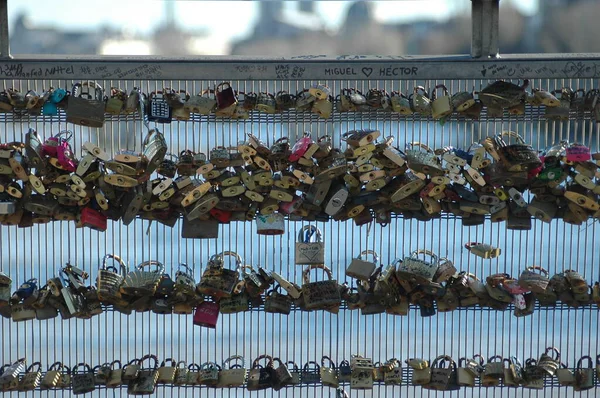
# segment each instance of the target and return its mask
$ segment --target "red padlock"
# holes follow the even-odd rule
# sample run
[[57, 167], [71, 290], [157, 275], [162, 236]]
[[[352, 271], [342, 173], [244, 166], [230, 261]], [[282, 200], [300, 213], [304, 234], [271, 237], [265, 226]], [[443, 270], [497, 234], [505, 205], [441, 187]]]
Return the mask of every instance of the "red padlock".
[[215, 329], [218, 320], [219, 314], [219, 304], [214, 302], [204, 301], [197, 306], [193, 318], [193, 324], [199, 326]]
[[70, 172], [75, 172], [77, 167], [77, 163], [73, 153], [70, 146], [66, 140], [62, 140], [58, 145], [57, 150], [57, 156], [58, 162], [62, 168]]
[[288, 159], [291, 162], [296, 162], [306, 153], [309, 148], [314, 142], [310, 136], [310, 133], [304, 133], [304, 136], [297, 141], [292, 148], [291, 152], [292, 152]]
[[232, 215], [232, 212], [215, 208], [211, 208], [213, 209], [209, 210], [209, 214], [211, 215], [217, 220], [221, 223], [229, 223], [231, 219]]
[[590, 150], [587, 146], [575, 143], [567, 147], [565, 151], [566, 151], [566, 160], [569, 162], [580, 162], [587, 161], [591, 159], [591, 155]]
[[89, 207], [86, 207], [81, 210], [80, 220], [82, 225], [89, 228], [102, 232], [106, 231], [107, 227], [107, 217], [103, 214]]
[[[71, 138], [72, 134], [70, 131], [61, 131], [60, 133], [45, 140], [42, 146], [42, 153], [50, 157], [57, 158], [57, 151], [59, 144], [63, 142], [67, 142]], [[62, 136], [66, 135], [68, 134], [67, 138], [62, 138]]]
[[222, 110], [227, 108], [237, 103], [237, 99], [235, 93], [232, 88], [228, 82], [223, 82], [216, 87], [216, 95], [217, 108]]
[[279, 212], [287, 214], [291, 214], [298, 210], [302, 205], [304, 201], [304, 199], [303, 198], [299, 196], [295, 196], [293, 200], [289, 202], [281, 202], [279, 206]]

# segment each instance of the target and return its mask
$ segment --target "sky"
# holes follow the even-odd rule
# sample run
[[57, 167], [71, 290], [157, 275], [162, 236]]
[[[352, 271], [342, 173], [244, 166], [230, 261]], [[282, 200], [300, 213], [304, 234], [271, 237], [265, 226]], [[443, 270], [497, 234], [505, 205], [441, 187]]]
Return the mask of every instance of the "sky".
[[[105, 0], [98, 2], [63, 0], [30, 0], [25, 2], [9, 1], [9, 17], [11, 21], [18, 15], [25, 13], [34, 25], [59, 25], [67, 29], [78, 30], [93, 29], [107, 25], [115, 27], [121, 26], [128, 31], [139, 34], [148, 33], [165, 20], [165, 1], [119, 0]], [[171, 1], [175, 6], [175, 19], [178, 25], [187, 27], [191, 30], [205, 28], [216, 37], [229, 40], [248, 35], [251, 31], [258, 14], [258, 2], [250, 1]], [[436, 19], [442, 19], [461, 8], [468, 10], [471, 2], [467, 0], [408, 0], [406, 1], [375, 1], [375, 17], [382, 22], [405, 21], [417, 17], [430, 17]], [[352, 1], [318, 1], [316, 5], [317, 11], [321, 14], [328, 29], [336, 30], [342, 22], [347, 9]], [[509, 0], [527, 14], [535, 13], [538, 0]], [[504, 0], [501, 4], [510, 1]]]

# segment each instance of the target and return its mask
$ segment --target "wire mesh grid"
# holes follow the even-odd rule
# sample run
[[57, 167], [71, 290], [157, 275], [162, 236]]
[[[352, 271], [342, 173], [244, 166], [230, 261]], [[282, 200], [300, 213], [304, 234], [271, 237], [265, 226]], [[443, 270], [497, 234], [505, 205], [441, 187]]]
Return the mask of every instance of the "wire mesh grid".
[[[598, 354], [598, 308], [589, 306], [576, 310], [560, 306], [536, 311], [530, 317], [515, 318], [510, 310], [499, 312], [469, 308], [424, 318], [412, 307], [407, 316], [379, 315], [361, 316], [358, 312], [342, 309], [339, 313], [294, 311], [288, 316], [255, 311], [220, 316], [216, 331], [192, 326], [191, 316], [136, 313], [126, 316], [116, 312], [105, 312], [89, 320], [52, 320], [17, 323], [2, 318], [1, 359], [3, 364], [25, 356], [29, 363], [38, 360], [46, 367], [58, 360], [70, 365], [85, 361], [93, 366], [117, 359], [125, 361], [150, 353], [191, 363], [221, 362], [231, 355], [244, 355], [248, 369], [253, 359], [264, 353], [303, 365], [327, 355], [337, 363], [356, 353], [382, 362], [390, 358], [434, 358], [445, 353], [457, 359], [475, 354], [537, 358], [549, 345], [560, 348], [562, 361], [573, 367], [580, 356]], [[75, 228], [72, 223], [55, 222], [26, 229], [3, 226], [0, 230], [2, 252], [0, 270], [9, 274], [17, 285], [34, 276], [43, 282], [55, 274], [57, 267], [69, 261], [89, 272], [94, 282], [103, 255], [117, 253], [132, 267], [146, 260], [159, 260], [172, 276], [181, 262], [192, 265], [198, 281], [210, 255], [230, 249], [240, 254], [246, 263], [279, 272], [289, 280], [301, 284], [302, 267], [294, 264], [294, 243], [302, 222], [286, 222], [286, 235], [271, 237], [256, 235], [256, 224], [236, 222], [219, 227], [219, 239], [185, 240], [180, 238], [181, 220], [172, 228], [138, 219], [127, 227], [111, 221], [105, 233]], [[453, 260], [458, 269], [484, 276], [501, 271], [517, 277], [526, 266], [540, 264], [552, 274], [571, 268], [581, 273], [588, 282], [599, 280], [596, 223], [576, 227], [557, 220], [547, 224], [534, 220], [531, 231], [508, 231], [502, 222], [464, 228], [458, 218], [448, 217], [427, 222], [394, 218], [386, 228], [376, 224], [357, 227], [351, 222], [314, 223], [323, 231], [326, 263], [340, 283], [346, 280], [345, 268], [362, 250], [375, 249], [384, 265], [424, 247]], [[235, 145], [250, 132], [269, 144], [286, 135], [293, 142], [307, 130], [315, 138], [329, 134], [335, 147], [344, 147], [340, 136], [348, 130], [368, 127], [380, 130], [383, 136], [393, 136], [401, 148], [405, 142], [419, 141], [435, 148], [450, 145], [466, 149], [472, 142], [504, 130], [516, 131], [536, 148], [544, 148], [561, 140], [583, 143], [598, 152], [597, 125], [587, 114], [573, 114], [569, 122], [544, 121], [542, 110], [529, 108], [525, 116], [488, 119], [484, 113], [478, 122], [455, 117], [442, 125], [428, 119], [400, 117], [379, 112], [337, 113], [327, 121], [308, 113], [289, 113], [271, 116], [252, 114], [248, 120], [230, 121], [206, 116], [159, 126], [173, 154], [185, 149], [207, 153], [212, 147]], [[138, 117], [109, 118], [101, 130], [66, 124], [63, 115], [57, 118], [18, 118], [0, 113], [0, 142], [22, 140], [30, 126], [46, 137], [65, 129], [74, 131], [72, 145], [79, 156], [82, 142], [91, 141], [113, 154], [122, 149], [140, 150], [146, 127]], [[445, 396], [469, 397], [548, 396], [596, 396], [596, 389], [576, 393], [547, 380], [545, 390], [480, 388], [441, 393], [410, 386], [410, 377], [405, 370], [402, 386], [376, 385], [372, 391], [358, 391], [347, 389], [352, 397]], [[156, 396], [188, 396], [227, 397], [255, 396], [318, 397], [335, 396], [335, 390], [318, 386], [299, 386], [251, 393], [242, 389], [220, 389], [158, 386]], [[429, 87], [444, 83], [451, 93], [486, 87], [488, 80], [410, 81], [321, 81], [338, 94], [342, 88], [356, 88], [365, 93], [370, 87], [410, 93], [417, 84]], [[128, 92], [135, 86], [147, 93], [169, 87], [195, 94], [221, 81], [98, 81], [104, 88], [119, 87]], [[233, 88], [246, 92], [296, 92], [317, 82], [314, 81], [231, 81]], [[531, 86], [550, 90], [563, 87], [591, 89], [596, 82], [591, 79], [532, 79]], [[72, 81], [4, 80], [4, 87], [41, 92], [51, 86], [71, 88]], [[462, 244], [473, 241], [483, 241], [502, 248], [502, 256], [486, 261], [468, 254]], [[126, 396], [126, 389], [97, 389], [92, 396]], [[71, 391], [31, 392], [32, 396], [71, 396]]]

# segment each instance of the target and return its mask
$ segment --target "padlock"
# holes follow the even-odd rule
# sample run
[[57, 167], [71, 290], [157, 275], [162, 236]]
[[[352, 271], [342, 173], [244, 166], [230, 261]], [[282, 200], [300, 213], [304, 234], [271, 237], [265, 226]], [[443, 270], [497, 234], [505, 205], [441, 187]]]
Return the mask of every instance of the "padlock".
[[[137, 266], [135, 270], [127, 273], [120, 288], [121, 293], [129, 296], [138, 297], [147, 296], [145, 297], [150, 297], [155, 294], [164, 272], [164, 268], [163, 264], [157, 261], [152, 260], [143, 262]], [[155, 266], [155, 270], [146, 271], [144, 267], [150, 267]]]
[[427, 92], [423, 86], [415, 86], [413, 93], [409, 97], [409, 101], [411, 101], [411, 107], [414, 112], [418, 113], [422, 116], [431, 116], [432, 112], [431, 105], [431, 101], [427, 93]]
[[143, 142], [143, 154], [142, 159], [146, 165], [145, 170], [145, 175], [150, 175], [162, 163], [167, 151], [167, 145], [163, 135], [156, 129], [150, 129], [146, 135]]
[[503, 358], [503, 364], [508, 364], [509, 366], [508, 367], [504, 366], [503, 369], [503, 376], [502, 381], [504, 386], [507, 387], [517, 387], [519, 386], [519, 382], [517, 382], [513, 375], [513, 373], [510, 366], [511, 366], [511, 360], [507, 358]]
[[[295, 264], [301, 265], [312, 264], [324, 264], [324, 244], [321, 240], [321, 231], [314, 226], [309, 225], [303, 227], [299, 232], [295, 248]], [[314, 236], [314, 240], [312, 243], [311, 240]]]
[[[505, 131], [500, 134], [496, 135], [495, 139], [499, 160], [508, 172], [521, 171], [527, 171], [538, 168], [542, 165], [540, 159], [535, 151], [530, 145], [526, 144], [522, 137], [517, 133], [510, 131]], [[516, 138], [517, 143], [508, 145], [502, 138], [505, 136]]]
[[[79, 363], [73, 367], [71, 375], [71, 379], [72, 391], [74, 395], [86, 394], [86, 393], [94, 391], [96, 387], [95, 382], [94, 373], [92, 369], [88, 364], [84, 363]], [[81, 367], [85, 369], [81, 372], [77, 371]]]
[[194, 325], [215, 329], [218, 320], [219, 312], [219, 304], [214, 302], [204, 301], [197, 306], [194, 314], [193, 321]]
[[45, 374], [40, 383], [40, 388], [44, 390], [45, 389], [51, 389], [60, 388], [61, 382], [63, 375], [63, 371], [64, 367], [61, 362], [54, 362], [48, 369]]
[[86, 81], [74, 85], [68, 98], [68, 105], [66, 109], [66, 121], [76, 124], [88, 127], [93, 127], [98, 128], [103, 127], [105, 115], [104, 92], [102, 88], [98, 83], [91, 81]]
[[[533, 266], [531, 267], [527, 267], [521, 274], [518, 281], [519, 285], [525, 289], [534, 293], [544, 293], [547, 288], [549, 283], [548, 272], [543, 268], [539, 266]], [[539, 273], [534, 271], [539, 271]]]
[[383, 366], [384, 378], [383, 380], [386, 385], [402, 385], [402, 370], [400, 361], [396, 358], [392, 358], [387, 361]]
[[[432, 117], [436, 120], [443, 118], [449, 115], [453, 112], [453, 106], [451, 98], [445, 85], [439, 84], [432, 90], [431, 99], [431, 109]], [[443, 95], [437, 98], [437, 92], [438, 88], [443, 90]]]
[[[397, 278], [421, 284], [427, 284], [431, 283], [439, 265], [439, 259], [433, 252], [426, 250], [419, 250], [412, 252], [410, 256], [404, 258], [397, 268]], [[420, 253], [430, 257], [433, 261], [428, 262], [417, 257]]]
[[[560, 366], [560, 353], [557, 348], [553, 347], [548, 347], [545, 351], [540, 357], [537, 362], [537, 367], [539, 371], [550, 377], [553, 377]], [[553, 356], [547, 355], [551, 350], [555, 355]]]
[[417, 358], [410, 358], [405, 361], [413, 370], [412, 375], [412, 385], [425, 385], [429, 383], [431, 379], [431, 369], [428, 361], [423, 359]]
[[410, 115], [413, 113], [411, 108], [409, 99], [403, 93], [399, 92], [392, 92], [391, 95], [391, 100], [390, 98], [391, 103], [392, 111], [406, 116]]
[[185, 384], [187, 385], [196, 386], [194, 385], [199, 385], [199, 378], [201, 370], [201, 366], [195, 363], [192, 363], [188, 365], [186, 376], [187, 374], [187, 378]]
[[460, 386], [475, 387], [475, 378], [480, 376], [482, 367], [485, 360], [483, 357], [479, 356], [480, 362], [475, 361], [476, 356], [474, 356], [473, 359], [461, 358], [459, 359], [457, 373], [457, 384]]
[[[346, 275], [360, 280], [368, 280], [375, 270], [377, 266], [378, 258], [377, 253], [371, 250], [365, 250], [360, 253], [358, 257], [353, 259], [350, 264], [346, 270]], [[369, 255], [369, 254], [373, 256], [373, 262], [362, 260], [362, 255]]]
[[[137, 377], [128, 384], [127, 393], [131, 395], [150, 395], [155, 392], [157, 380], [159, 375], [158, 370], [159, 365], [158, 358], [154, 355], [149, 354], [141, 358], [139, 362], [140, 368]], [[149, 367], [142, 367], [142, 363], [146, 360], [153, 360], [154, 364]]]
[[199, 384], [202, 385], [213, 386], [217, 386], [219, 379], [219, 375], [221, 368], [219, 365], [213, 362], [204, 362], [200, 367], [200, 373], [198, 377]]
[[352, 389], [361, 390], [369, 390], [373, 388], [373, 377], [374, 365], [371, 359], [356, 355], [352, 355], [350, 362], [351, 374], [350, 385]]
[[412, 170], [417, 173], [422, 173], [434, 176], [444, 175], [445, 172], [441, 165], [441, 161], [434, 151], [426, 145], [418, 142], [406, 143], [406, 148], [405, 150], [408, 166]]
[[293, 377], [286, 364], [285, 364], [278, 358], [273, 358], [273, 365], [277, 362], [279, 366], [275, 367], [273, 366], [272, 374], [272, 387], [275, 391], [279, 391], [284, 387], [288, 385], [293, 381]]
[[488, 359], [483, 371], [481, 382], [482, 386], [487, 387], [494, 387], [499, 385], [501, 379], [504, 375], [503, 358], [497, 355]]
[[[213, 296], [218, 298], [230, 296], [233, 293], [235, 285], [239, 282], [241, 268], [243, 263], [241, 258], [237, 253], [230, 251], [226, 251], [216, 255], [211, 256], [207, 268], [203, 274], [196, 289], [199, 293]], [[223, 268], [224, 258], [227, 255], [232, 256], [236, 261], [236, 271]]]
[[551, 93], [559, 102], [557, 106], [550, 107], [546, 107], [545, 111], [545, 115], [546, 119], [556, 121], [565, 121], [569, 119], [569, 113], [571, 108], [571, 104], [574, 94], [570, 88], [566, 88], [566, 87], [559, 90], [553, 90]]
[[278, 111], [277, 107], [277, 103], [275, 97], [269, 93], [261, 92], [258, 96], [256, 107], [257, 110], [268, 114], [274, 114]]
[[[223, 362], [222, 367], [219, 373], [219, 378], [218, 382], [217, 387], [226, 387], [228, 388], [241, 386], [245, 383], [247, 374], [247, 370], [245, 367], [245, 361], [243, 357], [239, 355], [233, 355], [228, 358]], [[242, 364], [231, 364], [232, 361], [238, 361]]]
[[473, 93], [468, 91], [461, 91], [463, 92], [458, 92], [452, 95], [451, 100], [453, 108], [460, 112], [464, 112], [474, 106], [476, 102], [474, 98]]
[[47, 97], [42, 106], [42, 116], [58, 116], [58, 105], [63, 102], [67, 94], [65, 90], [61, 88], [57, 88], [55, 89], [51, 88], [43, 97]]
[[[325, 386], [336, 388], [339, 386], [339, 382], [337, 374], [337, 370], [334, 362], [327, 356], [323, 356], [321, 360], [321, 365], [319, 369], [321, 383]], [[325, 361], [329, 361], [329, 366], [325, 366]]]
[[150, 93], [148, 98], [148, 102], [146, 111], [149, 122], [153, 121], [159, 123], [171, 123], [173, 109], [169, 104], [163, 91], [154, 91]]
[[[303, 276], [302, 295], [304, 300], [305, 308], [309, 310], [320, 309], [328, 309], [334, 307], [339, 307], [341, 303], [341, 295], [337, 281], [333, 279], [333, 276], [329, 268], [322, 264], [314, 264], [308, 266], [303, 272]], [[327, 280], [314, 282], [310, 282], [309, 272], [314, 269], [321, 269], [324, 271], [328, 278]]]
[[212, 90], [203, 90], [202, 92], [194, 96], [190, 96], [184, 104], [183, 108], [189, 112], [209, 116], [216, 106], [216, 99], [210, 97]]
[[565, 364], [561, 362], [559, 367], [556, 372], [556, 376], [558, 380], [558, 383], [562, 386], [576, 386], [576, 381], [575, 374]]
[[[582, 391], [592, 389], [594, 386], [594, 372], [592, 358], [589, 356], [584, 356], [578, 360], [577, 365], [575, 371], [575, 378], [574, 391]], [[583, 361], [587, 359], [588, 363], [588, 367], [586, 368], [583, 367]]]
[[222, 110], [230, 107], [237, 104], [237, 100], [236, 95], [234, 91], [229, 82], [223, 82], [216, 86], [215, 90], [216, 104], [218, 110]]
[[311, 111], [316, 114], [320, 117], [324, 119], [328, 119], [331, 115], [333, 111], [333, 99], [330, 97], [323, 99], [319, 99], [314, 102]]
[[116, 87], [111, 87], [110, 92], [110, 97], [106, 99], [105, 108], [105, 112], [114, 115], [118, 115], [122, 112], [126, 102], [127, 102], [127, 96], [126, 92]]
[[179, 361], [176, 366], [176, 370], [175, 377], [173, 384], [177, 386], [187, 385], [188, 383], [188, 378], [189, 370], [185, 361]]
[[13, 295], [11, 302], [15, 304], [21, 300], [25, 306], [30, 306], [38, 300], [39, 296], [39, 292], [36, 277], [28, 280], [19, 287]]
[[[429, 383], [423, 386], [423, 388], [441, 391], [455, 390], [459, 387], [456, 380], [457, 376], [457, 369], [456, 364], [452, 359], [452, 358], [446, 355], [443, 355], [436, 358], [433, 362], [431, 368], [431, 379]], [[448, 361], [448, 368], [441, 367]]]
[[[272, 387], [273, 371], [273, 357], [266, 355], [261, 355], [254, 360], [251, 368], [248, 374], [248, 378], [246, 386], [247, 390], [251, 391], [255, 391], [264, 390]], [[268, 360], [267, 365], [263, 367], [259, 365], [259, 361], [263, 359]]]
[[106, 385], [107, 382], [110, 376], [111, 368], [111, 364], [107, 362], [103, 364], [95, 366], [93, 369], [95, 373], [95, 383], [97, 386], [102, 385]]
[[20, 373], [24, 372], [26, 369], [26, 362], [25, 358], [22, 358], [9, 365], [5, 365], [3, 368], [3, 371], [0, 375], [0, 386], [14, 385], [15, 386], [14, 390], [18, 386]]
[[501, 254], [501, 248], [496, 248], [488, 244], [477, 243], [475, 242], [471, 242], [464, 245], [466, 249], [473, 254], [479, 257], [486, 259], [491, 259], [495, 258]]
[[278, 290], [280, 286], [278, 286], [273, 289], [267, 292], [264, 301], [265, 301], [264, 308], [265, 312], [270, 313], [277, 313], [286, 315], [290, 314], [292, 306], [292, 299], [287, 295], [281, 294]]
[[[117, 388], [123, 384], [123, 371], [121, 361], [115, 360], [110, 363], [110, 371], [108, 379], [106, 380], [106, 384], [107, 388]], [[118, 365], [118, 367], [115, 366]]]
[[[124, 278], [127, 273], [127, 265], [118, 255], [108, 254], [103, 257], [101, 269], [99, 269], [96, 283], [98, 296], [101, 302], [110, 304], [121, 299], [120, 287], [123, 282]], [[118, 263], [119, 269], [112, 267], [106, 267], [106, 259], [112, 259]]]

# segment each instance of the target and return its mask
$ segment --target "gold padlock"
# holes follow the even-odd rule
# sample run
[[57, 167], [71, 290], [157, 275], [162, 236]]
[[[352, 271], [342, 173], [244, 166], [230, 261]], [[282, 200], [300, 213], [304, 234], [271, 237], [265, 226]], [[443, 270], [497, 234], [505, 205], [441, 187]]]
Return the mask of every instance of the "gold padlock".
[[[452, 102], [447, 89], [445, 85], [439, 84], [433, 89], [431, 97], [432, 102], [431, 105], [432, 117], [436, 120], [443, 118], [449, 115], [453, 112], [453, 107]], [[437, 96], [437, 90], [441, 88], [443, 91], [443, 95], [438, 97]]]

